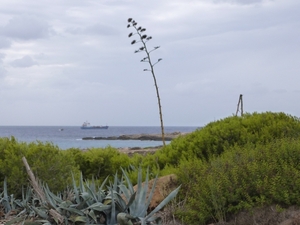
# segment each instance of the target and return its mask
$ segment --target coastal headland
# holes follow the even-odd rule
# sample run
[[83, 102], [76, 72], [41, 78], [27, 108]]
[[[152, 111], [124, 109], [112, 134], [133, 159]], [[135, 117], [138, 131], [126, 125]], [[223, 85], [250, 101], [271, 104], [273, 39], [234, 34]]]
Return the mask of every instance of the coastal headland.
[[[103, 136], [97, 137], [83, 137], [82, 140], [149, 140], [158, 141], [162, 140], [162, 135], [160, 134], [134, 134], [132, 135], [123, 135], [117, 136], [101, 137]], [[172, 133], [166, 133], [165, 135], [165, 139], [166, 141], [170, 141], [175, 138], [186, 135], [188, 133], [174, 132]]]
[[[118, 136], [102, 137], [85, 137], [81, 139], [83, 140], [141, 140], [141, 141], [145, 140], [149, 140], [158, 141], [162, 140], [161, 134], [136, 134], [132, 135], [122, 135]], [[162, 147], [162, 145], [158, 146], [152, 147], [143, 148], [139, 147], [131, 147], [133, 148], [128, 147], [124, 148], [120, 148], [118, 149], [119, 151], [128, 155], [131, 156], [136, 153], [141, 155], [152, 154], [156, 151]], [[166, 133], [165, 135], [165, 139], [166, 141], [170, 141], [175, 138], [185, 135], [189, 133], [176, 132], [172, 132], [174, 133]]]

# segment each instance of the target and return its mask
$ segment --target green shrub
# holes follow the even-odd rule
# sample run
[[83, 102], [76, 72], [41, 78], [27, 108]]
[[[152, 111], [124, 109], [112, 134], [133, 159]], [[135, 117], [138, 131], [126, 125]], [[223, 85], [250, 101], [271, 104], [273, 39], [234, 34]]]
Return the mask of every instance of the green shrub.
[[183, 159], [190, 159], [195, 157], [201, 159], [207, 160], [211, 157], [219, 155], [224, 152], [224, 150], [235, 145], [242, 146], [248, 143], [258, 144], [259, 143], [267, 143], [275, 139], [287, 137], [296, 138], [300, 136], [300, 119], [283, 113], [278, 113], [266, 112], [262, 113], [245, 114], [241, 117], [233, 116], [210, 123], [203, 127], [185, 136], [174, 139], [170, 144], [154, 154], [152, 157], [156, 158], [160, 168], [163, 169], [165, 165], [171, 165], [176, 166]]
[[272, 141], [274, 142], [253, 144], [249, 143], [243, 147], [235, 146], [229, 149], [220, 156], [204, 162], [198, 159], [192, 159], [181, 163], [177, 173], [179, 181], [182, 185], [182, 190], [186, 190], [180, 195], [186, 199], [185, 210], [176, 214], [189, 224], [196, 224], [208, 222], [213, 219], [220, 221], [226, 220], [227, 216], [238, 212], [244, 209], [249, 209], [258, 206], [276, 204], [284, 206], [295, 205], [300, 205], [300, 140], [286, 138]]
[[7, 177], [8, 189], [15, 194], [20, 194], [22, 186], [27, 186], [28, 182], [28, 176], [22, 161], [22, 157], [25, 156], [34, 174], [41, 180], [47, 183], [52, 190], [56, 191], [60, 191], [67, 187], [67, 186], [71, 181], [71, 173], [77, 174], [79, 171], [72, 157], [65, 157], [63, 151], [60, 151], [58, 147], [50, 143], [33, 142], [28, 144], [26, 143], [19, 142], [13, 137], [9, 138], [0, 138], [0, 187], [2, 188], [5, 177]]
[[73, 149], [65, 150], [66, 154], [71, 155], [75, 160], [77, 165], [79, 165], [79, 170], [82, 172], [84, 179], [90, 179], [94, 178], [102, 180], [108, 176], [112, 176], [121, 168], [127, 168], [130, 164], [130, 158], [126, 154], [122, 153], [116, 149], [111, 147], [107, 147], [103, 149], [101, 148], [93, 148], [86, 151], [82, 151], [77, 149]]

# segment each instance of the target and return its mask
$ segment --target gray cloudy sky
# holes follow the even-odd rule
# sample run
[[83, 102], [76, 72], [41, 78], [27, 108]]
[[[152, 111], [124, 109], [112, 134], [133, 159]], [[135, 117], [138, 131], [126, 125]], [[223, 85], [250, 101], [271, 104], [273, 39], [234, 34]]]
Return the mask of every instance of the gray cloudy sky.
[[130, 16], [147, 29], [146, 33], [154, 38], [148, 42], [148, 47], [162, 46], [152, 54], [153, 60], [164, 59], [155, 68], [163, 109], [164, 123], [168, 126], [202, 126], [212, 121], [230, 116], [236, 112], [239, 95], [243, 94], [245, 112], [281, 111], [296, 116], [300, 115], [300, 0], [145, 0], [141, 1], [125, 0], [25, 0], [0, 0], [0, 125], [81, 125], [86, 119], [94, 125], [159, 126], [158, 105], [152, 75], [148, 72], [142, 72], [148, 65], [139, 61], [144, 57], [143, 53], [133, 54], [138, 45], [130, 45], [128, 35], [132, 30], [127, 28], [127, 20]]

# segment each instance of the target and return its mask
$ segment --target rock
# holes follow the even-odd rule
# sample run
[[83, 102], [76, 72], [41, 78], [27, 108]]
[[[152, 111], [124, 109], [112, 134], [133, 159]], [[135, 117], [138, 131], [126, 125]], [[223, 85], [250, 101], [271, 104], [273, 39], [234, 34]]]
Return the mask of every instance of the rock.
[[[149, 212], [156, 208], [171, 192], [177, 188], [177, 178], [175, 174], [171, 174], [171, 175], [164, 176], [157, 179], [156, 184], [156, 185], [153, 196], [150, 203], [149, 208], [148, 207]], [[149, 189], [148, 188], [147, 196], [149, 196], [154, 180], [155, 179], [151, 180], [150, 180], [148, 185]], [[137, 189], [137, 185], [133, 187], [136, 192]]]
[[[161, 134], [135, 134], [133, 135], [122, 135], [118, 136], [102, 137], [83, 137], [82, 140], [146, 140], [161, 141], [162, 139], [162, 138]], [[165, 141], [171, 141], [171, 140], [180, 136], [186, 135], [186, 133], [176, 132], [172, 132], [174, 133], [169, 133], [165, 134]]]

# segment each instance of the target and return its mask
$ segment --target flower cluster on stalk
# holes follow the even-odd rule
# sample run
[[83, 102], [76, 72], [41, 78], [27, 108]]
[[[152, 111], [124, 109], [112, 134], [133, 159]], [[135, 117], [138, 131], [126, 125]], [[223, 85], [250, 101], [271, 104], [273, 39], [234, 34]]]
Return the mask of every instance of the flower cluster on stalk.
[[[143, 33], [146, 31], [146, 30], [147, 29], [140, 26], [139, 27], [137, 22], [131, 18], [129, 18], [127, 28], [133, 27], [135, 30], [135, 32], [133, 32], [129, 33], [128, 37], [130, 38], [134, 36], [134, 35], [138, 35], [139, 40], [135, 40], [135, 39], [131, 41], [131, 45], [141, 42], [142, 44], [143, 45], [136, 50], [135, 49], [134, 53], [145, 52], [147, 56], [142, 59], [141, 62], [147, 62], [151, 64], [151, 68], [152, 67], [162, 60], [161, 58], [158, 59], [156, 63], [152, 64], [150, 60], [150, 53], [153, 51], [157, 50], [160, 46], [157, 46], [152, 49], [153, 50], [148, 51], [146, 43], [152, 39], [152, 36], [147, 36], [149, 35]], [[148, 69], [144, 69], [144, 71], [149, 71]]]

